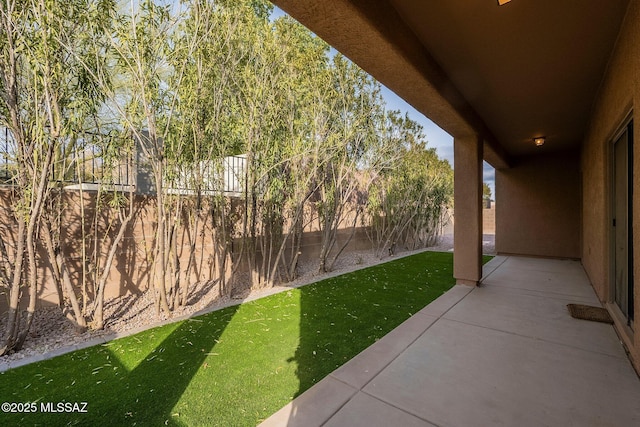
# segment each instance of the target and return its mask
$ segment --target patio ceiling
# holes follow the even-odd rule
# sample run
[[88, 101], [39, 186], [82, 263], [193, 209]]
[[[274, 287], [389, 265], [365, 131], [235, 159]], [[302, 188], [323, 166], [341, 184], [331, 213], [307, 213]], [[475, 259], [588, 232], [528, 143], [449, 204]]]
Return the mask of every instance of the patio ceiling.
[[[478, 133], [485, 142], [485, 159], [497, 167], [504, 167], [515, 157], [542, 151], [557, 151], [579, 146], [587, 126], [592, 106], [628, 4], [628, 0], [588, 1], [572, 0], [514, 0], [501, 7], [496, 0], [457, 0], [435, 1], [407, 0], [273, 0], [276, 4], [328, 42], [455, 137]], [[546, 135], [546, 144], [540, 148], [535, 147], [532, 138]]]

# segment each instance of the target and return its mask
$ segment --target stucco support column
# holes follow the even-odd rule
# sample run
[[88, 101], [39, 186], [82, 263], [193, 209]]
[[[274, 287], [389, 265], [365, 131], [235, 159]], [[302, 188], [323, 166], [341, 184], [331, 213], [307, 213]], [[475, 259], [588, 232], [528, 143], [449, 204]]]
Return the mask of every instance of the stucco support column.
[[478, 284], [482, 277], [482, 177], [483, 141], [476, 135], [454, 139], [454, 276], [458, 284], [470, 285], [474, 286]]

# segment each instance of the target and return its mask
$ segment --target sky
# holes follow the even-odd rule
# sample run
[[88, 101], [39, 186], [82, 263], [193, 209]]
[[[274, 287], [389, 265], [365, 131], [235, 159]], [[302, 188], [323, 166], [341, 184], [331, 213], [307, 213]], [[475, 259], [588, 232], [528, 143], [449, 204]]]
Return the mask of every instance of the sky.
[[[408, 113], [409, 117], [423, 126], [427, 142], [427, 146], [436, 148], [439, 157], [448, 160], [451, 165], [455, 168], [454, 162], [453, 143], [453, 137], [446, 132], [424, 115], [415, 109], [391, 90], [382, 85], [382, 94], [387, 106], [391, 110], [399, 110], [404, 113]], [[483, 161], [483, 182], [487, 183], [491, 190], [492, 198], [495, 198], [495, 170], [487, 163]]]
[[[424, 132], [427, 142], [428, 147], [436, 148], [437, 153], [440, 158], [448, 160], [451, 165], [455, 168], [454, 162], [453, 145], [453, 137], [439, 127], [428, 118], [414, 108], [388, 88], [382, 85], [382, 94], [387, 106], [387, 110], [398, 110], [403, 113], [408, 113], [409, 117], [423, 126]], [[490, 165], [484, 162], [483, 181], [489, 185], [492, 194], [492, 198], [495, 198], [495, 171]], [[285, 15], [285, 12], [274, 6], [274, 10], [271, 16], [272, 20]]]

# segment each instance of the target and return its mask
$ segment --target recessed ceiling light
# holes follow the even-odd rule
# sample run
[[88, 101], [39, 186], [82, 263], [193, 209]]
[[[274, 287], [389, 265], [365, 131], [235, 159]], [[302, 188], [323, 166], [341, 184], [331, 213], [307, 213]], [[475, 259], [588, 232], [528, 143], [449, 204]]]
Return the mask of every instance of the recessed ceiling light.
[[498, 3], [501, 7], [501, 5], [505, 5], [505, 4], [510, 2], [512, 0], [498, 0]]
[[544, 145], [545, 141], [545, 137], [537, 137], [533, 139], [533, 140], [536, 146], [540, 147], [540, 146]]

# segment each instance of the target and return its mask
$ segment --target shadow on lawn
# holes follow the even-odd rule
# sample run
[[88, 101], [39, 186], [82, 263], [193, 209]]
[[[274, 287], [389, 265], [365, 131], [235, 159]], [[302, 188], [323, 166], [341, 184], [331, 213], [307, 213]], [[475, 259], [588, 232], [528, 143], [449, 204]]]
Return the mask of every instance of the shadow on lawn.
[[[35, 379], [29, 386], [29, 396], [39, 396], [38, 409], [41, 402], [87, 402], [86, 413], [44, 413], [40, 410], [29, 414], [0, 414], [9, 417], [0, 424], [7, 425], [139, 425], [168, 425], [181, 426], [180, 414], [171, 413], [197, 372], [208, 367], [206, 360], [211, 354], [220, 337], [240, 306], [233, 306], [220, 311], [218, 316], [206, 316], [185, 320], [177, 326], [167, 325], [156, 330], [149, 330], [133, 336], [42, 362], [40, 371], [43, 379], [48, 379], [46, 384]], [[162, 340], [163, 331], [172, 327], [176, 327]], [[26, 391], [21, 390], [13, 401]], [[8, 401], [10, 396], [2, 396]]]
[[[113, 379], [113, 385], [106, 385], [112, 389], [110, 398], [94, 405], [92, 411], [112, 425], [183, 425], [177, 413], [172, 413], [174, 408], [198, 371], [209, 367], [207, 360], [223, 332], [235, 314], [239, 306], [225, 308], [220, 316], [199, 317], [184, 321], [142, 360], [142, 362], [118, 380]], [[117, 368], [126, 372], [126, 367], [121, 365]]]
[[[301, 287], [300, 340], [294, 359], [298, 365], [297, 372], [299, 387], [296, 397], [367, 348], [453, 286], [452, 269], [452, 255], [424, 252], [320, 282], [315, 286]], [[294, 404], [288, 419], [290, 425], [304, 425], [305, 409]], [[303, 419], [295, 419], [298, 414]]]

